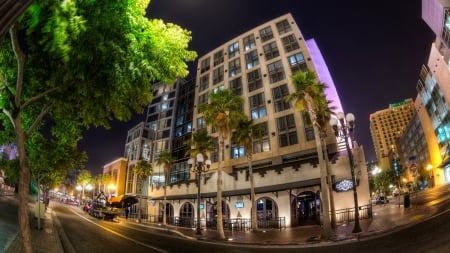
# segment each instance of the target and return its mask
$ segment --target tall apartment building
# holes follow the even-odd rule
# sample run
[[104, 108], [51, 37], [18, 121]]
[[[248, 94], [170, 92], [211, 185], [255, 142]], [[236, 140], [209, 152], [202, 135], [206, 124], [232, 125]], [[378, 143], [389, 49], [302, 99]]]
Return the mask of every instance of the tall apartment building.
[[374, 144], [374, 148], [379, 165], [383, 168], [389, 168], [390, 160], [392, 160], [393, 154], [399, 153], [396, 144], [397, 139], [401, 137], [405, 131], [405, 130], [414, 114], [414, 103], [412, 99], [407, 99], [397, 103], [390, 104], [388, 108], [375, 112], [370, 115], [370, 129], [372, 140]]
[[[265, 134], [254, 147], [259, 147], [252, 156], [257, 198], [257, 211], [259, 219], [281, 221], [288, 226], [293, 226], [320, 222], [321, 208], [320, 171], [312, 126], [306, 123], [304, 116], [285, 100], [287, 95], [295, 91], [290, 76], [297, 71], [309, 70], [319, 73], [320, 80], [328, 76], [332, 83], [326, 82], [331, 87], [326, 92], [341, 108], [337, 94], [323, 59], [314, 41], [306, 42], [291, 14], [287, 14], [252, 29], [234, 38], [199, 58], [195, 85], [192, 91], [185, 90], [185, 101], [178, 104], [172, 151], [178, 162], [170, 169], [181, 172], [189, 172], [189, 177], [184, 180], [172, 181], [176, 174], [171, 172], [166, 191], [168, 202], [166, 208], [169, 223], [181, 220], [193, 221], [196, 214], [197, 185], [195, 177], [181, 152], [175, 152], [177, 147], [182, 148], [180, 137], [186, 138], [189, 133], [205, 127], [211, 136], [218, 137], [216, 133], [205, 123], [198, 109], [200, 104], [208, 102], [208, 94], [218, 89], [229, 89], [245, 98], [243, 110], [254, 122], [265, 127]], [[225, 219], [238, 218], [249, 219], [251, 206], [247, 159], [242, 148], [226, 140], [222, 166], [224, 170], [223, 177], [223, 213]], [[337, 141], [329, 128], [326, 140], [332, 174], [329, 181], [335, 185], [333, 193], [336, 210], [354, 207], [352, 188], [338, 187], [351, 178], [348, 158], [345, 152], [338, 152]], [[211, 168], [203, 176], [201, 183], [201, 210], [202, 226], [208, 226], [216, 216], [217, 164], [217, 156], [214, 152], [208, 155], [213, 161]], [[370, 194], [368, 188], [367, 173], [362, 147], [355, 147], [354, 151], [360, 206], [362, 211], [369, 202]], [[149, 191], [152, 199], [149, 208], [149, 217], [161, 217], [164, 190], [153, 186]], [[191, 111], [184, 103], [192, 103]], [[192, 116], [190, 123], [188, 116]]]
[[431, 46], [427, 65], [422, 68], [419, 81], [417, 87], [418, 94], [416, 100], [416, 107], [423, 127], [427, 142], [429, 153], [429, 164], [433, 166], [432, 174], [432, 178], [435, 184], [441, 184], [450, 182], [450, 160], [449, 156], [450, 138], [450, 46], [450, 0], [422, 0], [422, 18], [436, 35], [436, 40]]

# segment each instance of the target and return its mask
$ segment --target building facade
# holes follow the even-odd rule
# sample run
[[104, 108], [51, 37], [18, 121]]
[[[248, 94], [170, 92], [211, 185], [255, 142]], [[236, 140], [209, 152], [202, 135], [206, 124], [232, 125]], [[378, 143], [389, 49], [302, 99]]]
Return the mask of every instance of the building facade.
[[[175, 127], [175, 137], [189, 136], [188, 131], [194, 132], [205, 127], [213, 138], [218, 135], [205, 123], [198, 109], [201, 104], [207, 103], [209, 93], [219, 89], [229, 89], [235, 94], [241, 95], [245, 100], [243, 110], [255, 123], [264, 126], [264, 136], [254, 144], [253, 164], [258, 220], [285, 226], [293, 226], [309, 224], [320, 224], [321, 204], [320, 171], [313, 127], [305, 121], [305, 115], [297, 111], [292, 104], [286, 102], [286, 96], [295, 91], [290, 77], [294, 72], [310, 70], [317, 73], [320, 65], [320, 79], [329, 74], [326, 67], [319, 63], [324, 61], [314, 41], [306, 42], [293, 18], [289, 13], [261, 25], [234, 38], [199, 58], [194, 90], [184, 92], [192, 96], [192, 121], [185, 118], [183, 127], [186, 131]], [[228, 138], [225, 142], [224, 160], [221, 161], [223, 170], [223, 209], [224, 219], [250, 219], [251, 201], [247, 159], [243, 147], [236, 146]], [[172, 166], [171, 170], [189, 172], [189, 177], [182, 180], [168, 182], [166, 190], [166, 213], [169, 223], [179, 221], [194, 222], [197, 209], [197, 186], [195, 176], [182, 153], [177, 152], [177, 163]], [[217, 174], [218, 156], [214, 152], [208, 155], [213, 162], [211, 168], [201, 177], [201, 212], [202, 226], [208, 226], [215, 219], [216, 209]], [[341, 181], [351, 178], [347, 153], [338, 151], [338, 141], [329, 128], [328, 133], [325, 139], [332, 173], [328, 181], [338, 186]], [[357, 177], [358, 202], [362, 210], [367, 210], [370, 200], [366, 164], [362, 147], [355, 145], [353, 151]], [[352, 189], [335, 187], [333, 192], [335, 209], [351, 212], [354, 203]], [[162, 217], [164, 188], [149, 187], [150, 196], [149, 217]], [[334, 85], [327, 83], [331, 88], [326, 91], [327, 97], [334, 93], [333, 101], [339, 101]], [[177, 123], [183, 115], [185, 104], [177, 104]], [[170, 176], [176, 178], [173, 172]]]
[[397, 103], [390, 104], [387, 109], [380, 110], [370, 114], [370, 131], [374, 145], [375, 152], [379, 166], [383, 169], [391, 168], [391, 164], [394, 154], [398, 155], [397, 140], [399, 138], [403, 135], [415, 111], [413, 99], [407, 99]]

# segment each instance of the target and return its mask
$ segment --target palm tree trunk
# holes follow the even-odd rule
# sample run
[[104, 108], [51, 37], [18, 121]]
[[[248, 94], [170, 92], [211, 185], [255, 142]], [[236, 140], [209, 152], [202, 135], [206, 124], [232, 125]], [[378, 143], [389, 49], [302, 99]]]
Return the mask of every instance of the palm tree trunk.
[[217, 236], [219, 240], [226, 240], [223, 224], [222, 200], [222, 161], [223, 157], [224, 141], [223, 137], [220, 133], [219, 136], [219, 148], [218, 150], [219, 154], [218, 159], [219, 159], [218, 163], [218, 167], [217, 174], [218, 172], [217, 181]]
[[[334, 198], [333, 193], [332, 184], [331, 180], [329, 180], [328, 185], [329, 194], [330, 206], [331, 220], [330, 225], [331, 223], [331, 228], [336, 228], [336, 214], [334, 202]], [[326, 143], [324, 140], [323, 150], [325, 159], [327, 174], [327, 178], [331, 178], [330, 176], [331, 174], [329, 162], [327, 148]]]
[[[166, 188], [167, 182], [166, 183], [164, 186], [164, 192], [163, 207], [163, 226], [166, 226], [167, 222], [166, 207], [166, 200], [167, 202], [166, 197], [167, 199], [166, 194]], [[167, 181], [167, 179], [165, 180]]]
[[323, 217], [322, 232], [322, 239], [329, 240], [332, 236], [332, 232], [330, 222], [329, 197], [327, 182], [327, 167], [325, 163], [320, 135], [320, 130], [318, 126], [317, 121], [316, 113], [313, 108], [312, 98], [306, 94], [305, 98], [307, 105], [308, 110], [313, 126], [315, 139], [318, 158], [320, 169], [321, 195], [321, 208], [322, 208], [321, 212]]
[[251, 228], [253, 232], [257, 232], [258, 230], [257, 211], [255, 195], [255, 190], [253, 173], [252, 162], [252, 154], [248, 155], [249, 175], [250, 184], [251, 198], [252, 205], [251, 216]]

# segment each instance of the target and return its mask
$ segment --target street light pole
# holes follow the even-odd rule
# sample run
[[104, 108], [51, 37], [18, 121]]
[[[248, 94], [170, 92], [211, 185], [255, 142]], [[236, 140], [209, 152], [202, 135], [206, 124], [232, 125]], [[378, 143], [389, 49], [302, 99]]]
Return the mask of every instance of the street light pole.
[[[350, 168], [352, 180], [352, 185], [354, 201], [354, 210], [355, 224], [352, 233], [358, 233], [362, 231], [360, 226], [359, 217], [359, 207], [357, 193], [357, 182], [354, 169], [354, 160], [352, 151], [349, 144], [348, 138], [351, 138], [354, 128], [354, 122], [355, 118], [353, 114], [349, 112], [344, 118], [344, 113], [340, 112], [336, 115], [338, 119], [332, 118], [330, 120], [330, 124], [333, 130], [336, 137], [344, 138], [347, 152], [348, 154]], [[340, 126], [337, 125], [339, 120]]]
[[196, 160], [195, 162], [193, 158], [188, 159], [188, 164], [192, 166], [192, 171], [197, 174], [197, 187], [198, 185], [197, 194], [197, 218], [196, 235], [201, 235], [201, 226], [200, 222], [201, 222], [200, 216], [201, 200], [201, 176], [202, 172], [204, 172], [208, 171], [211, 165], [211, 161], [209, 160], [204, 161], [204, 156], [200, 153], [196, 155]]

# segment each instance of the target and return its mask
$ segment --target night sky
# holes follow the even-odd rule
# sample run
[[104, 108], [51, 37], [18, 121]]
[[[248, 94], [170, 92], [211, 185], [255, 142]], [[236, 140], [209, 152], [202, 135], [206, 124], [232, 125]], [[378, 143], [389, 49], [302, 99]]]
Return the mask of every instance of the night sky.
[[[398, 102], [408, 98], [416, 99], [416, 86], [421, 65], [426, 64], [431, 45], [435, 37], [421, 17], [421, 0], [380, 0], [369, 3], [360, 0], [187, 0], [151, 0], [147, 17], [162, 19], [167, 23], [174, 23], [192, 32], [192, 40], [190, 49], [195, 51], [201, 56], [237, 36], [265, 22], [287, 13], [291, 13], [299, 26], [305, 39], [314, 38], [326, 62], [341, 100], [345, 113], [352, 112], [356, 118], [356, 141], [364, 146], [367, 161], [374, 160], [375, 156], [369, 128], [369, 119], [370, 113], [387, 108], [390, 103]], [[85, 132], [84, 138], [80, 144], [80, 150], [86, 150], [90, 159], [86, 167], [97, 175], [104, 165], [123, 155], [127, 130], [144, 120], [145, 115], [135, 115], [130, 122], [113, 122], [110, 129], [91, 129]], [[190, 78], [195, 77], [196, 62], [190, 64]]]

